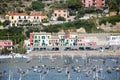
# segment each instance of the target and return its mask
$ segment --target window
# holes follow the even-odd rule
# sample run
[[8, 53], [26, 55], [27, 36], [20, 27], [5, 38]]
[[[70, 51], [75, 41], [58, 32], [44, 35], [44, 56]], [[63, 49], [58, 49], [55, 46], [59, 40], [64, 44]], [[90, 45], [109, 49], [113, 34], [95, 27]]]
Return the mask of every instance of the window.
[[66, 14], [63, 15], [66, 16]]
[[36, 17], [33, 18], [36, 19]]
[[45, 43], [44, 39], [43, 41], [42, 39], [42, 43]]
[[37, 36], [35, 36], [35, 39], [37, 39]]
[[39, 19], [38, 15], [37, 18], [38, 19]]
[[45, 39], [45, 36], [42, 36], [42, 39]]
[[55, 15], [56, 16], [57, 16], [56, 12]]
[[40, 40], [40, 35], [39, 38]]
[[24, 19], [26, 19], [26, 16], [24, 16]]
[[62, 15], [58, 14], [59, 17]]
[[12, 42], [8, 42], [8, 45], [12, 44], [10, 43]]
[[113, 37], [112, 36], [112, 40], [115, 40], [117, 38]]
[[61, 10], [58, 10], [58, 12], [61, 12]]
[[38, 43], [38, 40], [35, 40], [35, 43]]
[[14, 19], [13, 15], [12, 18], [13, 19]]
[[20, 15], [19, 18], [20, 19], [21, 19]]
[[66, 12], [66, 10], [63, 11]]
[[48, 40], [50, 37], [51, 36], [48, 36]]

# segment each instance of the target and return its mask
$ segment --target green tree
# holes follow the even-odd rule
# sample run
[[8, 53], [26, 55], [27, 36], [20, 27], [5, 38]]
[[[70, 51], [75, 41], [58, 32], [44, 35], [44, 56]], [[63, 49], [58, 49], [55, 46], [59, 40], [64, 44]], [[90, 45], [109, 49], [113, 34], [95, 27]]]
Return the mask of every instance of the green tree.
[[3, 24], [0, 20], [0, 25], [4, 25]]
[[3, 23], [3, 25], [4, 27], [10, 24], [10, 21], [9, 20], [5, 20]]
[[2, 54], [8, 55], [6, 54], [9, 54], [11, 51], [6, 48], [4, 48], [3, 50], [2, 48], [2, 52], [1, 50]]
[[109, 9], [109, 11], [116, 11], [117, 13], [118, 14], [120, 10], [120, 1], [118, 0], [105, 0], [106, 5], [108, 5]]
[[63, 17], [60, 16], [56, 19], [59, 21], [65, 21], [67, 20]]
[[72, 10], [77, 10], [82, 7], [82, 2], [79, 0], [68, 0], [68, 8]]
[[26, 50], [24, 46], [24, 41], [21, 41], [19, 44], [17, 51], [18, 49], [18, 53], [25, 54], [26, 52]]
[[41, 11], [44, 7], [44, 4], [40, 1], [33, 1], [32, 4], [32, 9], [37, 11]]
[[40, 32], [41, 31], [40, 28], [36, 27], [31, 27], [27, 28], [27, 31], [25, 32], [27, 37], [28, 39], [30, 34], [32, 32]]

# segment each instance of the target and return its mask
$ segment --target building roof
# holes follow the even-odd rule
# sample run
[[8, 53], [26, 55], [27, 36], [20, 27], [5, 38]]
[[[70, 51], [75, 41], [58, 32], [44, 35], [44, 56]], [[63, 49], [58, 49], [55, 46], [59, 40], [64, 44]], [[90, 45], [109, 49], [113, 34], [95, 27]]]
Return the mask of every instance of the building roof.
[[11, 16], [29, 16], [25, 13], [9, 13], [6, 15]]
[[51, 33], [41, 32], [33, 32], [29, 34], [40, 35], [51, 35]]
[[12, 42], [12, 40], [0, 40], [0, 42]]
[[45, 16], [41, 13], [31, 13], [30, 16]]
[[69, 10], [66, 8], [54, 8], [54, 10]]

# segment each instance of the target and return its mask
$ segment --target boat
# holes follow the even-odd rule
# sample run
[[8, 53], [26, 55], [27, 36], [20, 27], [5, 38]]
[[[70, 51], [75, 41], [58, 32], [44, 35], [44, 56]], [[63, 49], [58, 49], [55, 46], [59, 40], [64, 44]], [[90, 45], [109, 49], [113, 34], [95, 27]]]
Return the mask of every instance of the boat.
[[120, 67], [116, 67], [115, 69], [116, 71], [120, 71]]
[[90, 71], [88, 71], [85, 73], [86, 77], [89, 77], [90, 75]]
[[112, 70], [109, 66], [107, 69], [108, 74], [109, 73], [113, 72], [112, 71]]
[[3, 75], [3, 72], [0, 72], [0, 79]]
[[42, 69], [38, 69], [37, 72], [37, 73], [41, 73], [42, 71]]
[[62, 67], [58, 66], [57, 65], [57, 69], [56, 67], [58, 73], [61, 73], [62, 71]]
[[68, 77], [68, 80], [71, 80], [70, 75], [70, 74], [69, 72], [67, 79]]
[[22, 75], [20, 73], [20, 76], [18, 80], [22, 80]]
[[30, 63], [32, 59], [33, 58], [27, 58], [27, 59], [26, 63]]

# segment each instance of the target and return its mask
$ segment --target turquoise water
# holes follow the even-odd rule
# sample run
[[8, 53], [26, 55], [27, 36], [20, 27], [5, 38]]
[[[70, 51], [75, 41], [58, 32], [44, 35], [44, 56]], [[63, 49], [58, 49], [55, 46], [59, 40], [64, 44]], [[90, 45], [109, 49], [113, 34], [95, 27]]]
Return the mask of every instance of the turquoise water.
[[[114, 67], [119, 66], [120, 66], [120, 58], [119, 56], [115, 57], [110, 57], [112, 56], [106, 57], [89, 57], [85, 58], [79, 57], [75, 56], [77, 57], [59, 56], [61, 57], [55, 56], [45, 56], [43, 57], [32, 57], [32, 60], [29, 61], [31, 62], [27, 62], [27, 59], [20, 58], [12, 59], [1, 59], [0, 62], [0, 71], [3, 72], [4, 72], [2, 78], [1, 76], [0, 80], [8, 80], [9, 76], [10, 76], [10, 80], [19, 80], [21, 77], [21, 80], [68, 80], [69, 76], [70, 78], [70, 80], [102, 80], [103, 77], [104, 79], [105, 80], [120, 80], [120, 71], [118, 71], [114, 70]], [[110, 67], [110, 73], [107, 72], [108, 67]], [[78, 68], [80, 69], [80, 73], [78, 70], [76, 72], [75, 69]], [[94, 72], [93, 69], [95, 66], [96, 68], [96, 70]], [[86, 73], [90, 73], [89, 72], [91, 73], [87, 76], [86, 77]], [[98, 75], [98, 78], [94, 79], [95, 75], [97, 77]], [[103, 69], [100, 71], [101, 67]], [[67, 70], [68, 74], [66, 74], [66, 72]], [[60, 72], [57, 71], [60, 70]]]

